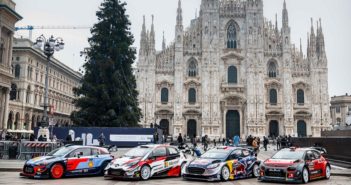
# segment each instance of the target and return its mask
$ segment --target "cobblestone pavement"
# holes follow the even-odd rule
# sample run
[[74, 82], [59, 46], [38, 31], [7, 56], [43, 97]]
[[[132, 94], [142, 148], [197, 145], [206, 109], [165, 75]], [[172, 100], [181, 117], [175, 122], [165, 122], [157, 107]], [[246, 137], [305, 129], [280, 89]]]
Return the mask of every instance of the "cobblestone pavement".
[[[244, 179], [235, 181], [223, 182], [204, 182], [190, 181], [186, 181], [181, 178], [167, 178], [153, 179], [146, 181], [130, 181], [110, 180], [106, 180], [102, 177], [92, 177], [70, 178], [65, 178], [58, 180], [40, 180], [30, 179], [19, 177], [19, 172], [0, 172], [0, 184], [31, 185], [31, 184], [42, 185], [77, 185], [81, 184], [88, 185], [201, 185], [210, 185], [214, 184], [219, 185], [260, 185], [277, 185], [281, 183], [264, 183], [260, 182], [253, 178], [249, 179]], [[312, 181], [309, 185], [347, 185], [351, 181], [351, 177], [346, 177], [332, 176], [330, 180], [324, 180]]]

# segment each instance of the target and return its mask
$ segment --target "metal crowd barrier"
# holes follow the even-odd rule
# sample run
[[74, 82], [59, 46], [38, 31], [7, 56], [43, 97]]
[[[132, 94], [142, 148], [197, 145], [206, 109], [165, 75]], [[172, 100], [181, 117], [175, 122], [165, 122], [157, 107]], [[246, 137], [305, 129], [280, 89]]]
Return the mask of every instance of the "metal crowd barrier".
[[53, 150], [62, 146], [62, 143], [58, 142], [46, 142], [28, 141], [23, 141], [19, 143], [19, 152], [18, 159], [25, 160], [40, 156], [46, 155], [47, 154]]
[[[16, 141], [0, 141], [0, 159], [5, 159], [16, 158], [17, 156], [17, 152], [18, 142]], [[11, 154], [15, 156], [10, 156]], [[10, 153], [10, 149], [12, 149], [11, 151]], [[15, 151], [12, 150], [15, 149]]]

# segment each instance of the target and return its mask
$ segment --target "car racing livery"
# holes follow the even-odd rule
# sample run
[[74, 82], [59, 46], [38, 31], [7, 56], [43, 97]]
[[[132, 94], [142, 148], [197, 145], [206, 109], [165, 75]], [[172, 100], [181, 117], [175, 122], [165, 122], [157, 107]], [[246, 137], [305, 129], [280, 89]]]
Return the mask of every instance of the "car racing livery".
[[181, 176], [181, 169], [186, 163], [186, 156], [175, 147], [167, 145], [143, 145], [134, 148], [130, 150], [125, 154], [122, 157], [114, 159], [105, 169], [105, 177], [120, 178], [139, 178], [143, 180], [146, 180], [153, 177]]
[[292, 147], [292, 148], [283, 149], [278, 152], [269, 159], [263, 162], [260, 167], [260, 175], [259, 180], [264, 181], [294, 182], [305, 183], [309, 182], [311, 180], [323, 178], [329, 179], [331, 174], [331, 168], [330, 164], [322, 155], [318, 149], [312, 148], [296, 148]]
[[58, 179], [64, 176], [71, 176], [94, 175], [103, 175], [104, 169], [107, 165], [113, 158], [109, 153], [107, 149], [98, 147], [82, 146], [66, 146], [55, 150], [51, 152], [45, 156], [37, 157], [26, 161], [20, 176], [23, 176], [35, 178], [49, 178]]
[[224, 181], [238, 179], [252, 177], [258, 177], [259, 173], [259, 162], [252, 151], [246, 148], [238, 147], [220, 147], [210, 150], [205, 153], [199, 158], [195, 159], [187, 164], [183, 170], [182, 174], [183, 178], [188, 179], [196, 180], [217, 181], [222, 180]]

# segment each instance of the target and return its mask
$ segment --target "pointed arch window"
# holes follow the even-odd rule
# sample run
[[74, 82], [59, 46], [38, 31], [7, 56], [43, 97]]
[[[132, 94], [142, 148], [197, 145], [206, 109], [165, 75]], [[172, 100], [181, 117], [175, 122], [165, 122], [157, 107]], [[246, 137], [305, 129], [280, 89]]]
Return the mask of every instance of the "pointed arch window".
[[161, 91], [161, 103], [168, 103], [168, 100], [169, 92], [167, 88], [162, 88]]
[[15, 67], [15, 78], [19, 78], [20, 76], [20, 72], [21, 68], [19, 64], [16, 64]]
[[194, 59], [189, 62], [188, 71], [188, 76], [191, 77], [196, 77], [197, 75], [197, 63]]
[[0, 63], [3, 63], [3, 56], [5, 48], [4, 49], [4, 45], [1, 40], [0, 43], [1, 41], [0, 46]]
[[227, 32], [227, 48], [235, 48], [233, 49], [237, 48], [237, 32], [236, 27], [234, 23], [235, 22], [231, 22], [228, 27]]
[[237, 81], [237, 68], [234, 66], [229, 66], [228, 69], [228, 83], [233, 83], [231, 84], [235, 83], [236, 85]]
[[297, 92], [297, 104], [302, 105], [304, 105], [305, 102], [304, 97], [304, 90], [300, 89], [298, 89]]
[[277, 105], [277, 90], [275, 89], [270, 89], [270, 94], [269, 92], [270, 98], [270, 104], [273, 105]]
[[277, 76], [277, 69], [276, 65], [274, 61], [270, 61], [268, 67], [268, 76], [271, 78], [276, 78]]
[[195, 104], [196, 102], [196, 90], [194, 88], [190, 88], [188, 92], [188, 100], [189, 104]]

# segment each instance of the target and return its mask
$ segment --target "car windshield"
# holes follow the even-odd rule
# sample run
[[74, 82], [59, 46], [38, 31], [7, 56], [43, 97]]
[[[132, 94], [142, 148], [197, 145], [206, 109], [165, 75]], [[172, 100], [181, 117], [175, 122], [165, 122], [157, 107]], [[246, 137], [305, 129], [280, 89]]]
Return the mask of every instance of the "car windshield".
[[143, 147], [136, 147], [138, 148], [134, 148], [130, 150], [126, 153], [123, 155], [126, 157], [142, 157], [146, 155], [147, 153], [151, 151], [151, 148]]
[[209, 151], [208, 151], [201, 156], [201, 158], [212, 159], [223, 159], [227, 157], [230, 152], [230, 150], [211, 150]]
[[56, 149], [47, 154], [47, 156], [57, 156], [59, 157], [65, 155], [71, 151], [72, 151], [72, 148], [70, 147], [62, 147], [57, 149]]
[[292, 159], [296, 160], [298, 159], [302, 159], [305, 151], [299, 150], [282, 150], [278, 152], [271, 158], [274, 159]]

